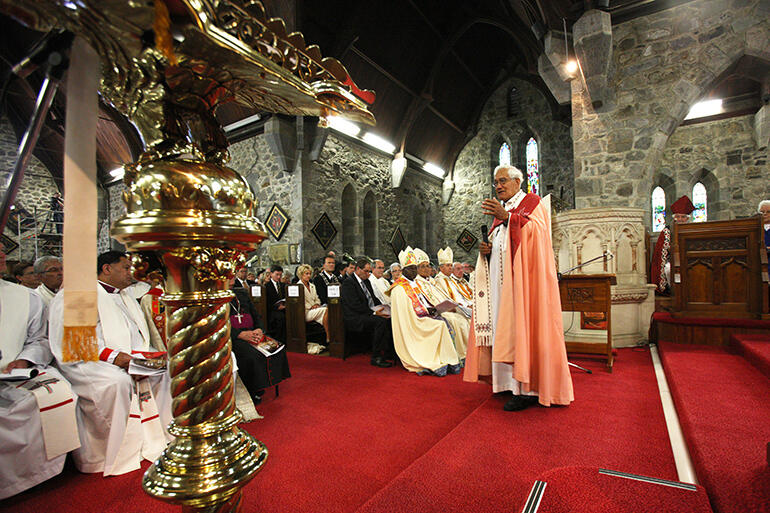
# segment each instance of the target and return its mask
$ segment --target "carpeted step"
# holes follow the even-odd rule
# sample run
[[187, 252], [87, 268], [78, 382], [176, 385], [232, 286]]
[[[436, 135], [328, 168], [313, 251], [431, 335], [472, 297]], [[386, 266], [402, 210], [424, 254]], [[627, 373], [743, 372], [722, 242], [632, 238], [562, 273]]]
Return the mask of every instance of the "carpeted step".
[[575, 512], [592, 513], [651, 513], [668, 512], [713, 513], [704, 487], [685, 483], [665, 480], [593, 467], [561, 467], [542, 474], [533, 485], [527, 500], [518, 508], [512, 511], [526, 513], [571, 513]]
[[714, 511], [718, 513], [737, 513], [770, 511], [770, 469], [765, 460], [766, 445], [770, 438], [770, 381], [745, 359], [722, 348], [661, 342], [659, 347], [666, 376], [698, 479], [708, 492]]
[[759, 334], [733, 334], [730, 339], [731, 345], [740, 354], [770, 379], [770, 336]]

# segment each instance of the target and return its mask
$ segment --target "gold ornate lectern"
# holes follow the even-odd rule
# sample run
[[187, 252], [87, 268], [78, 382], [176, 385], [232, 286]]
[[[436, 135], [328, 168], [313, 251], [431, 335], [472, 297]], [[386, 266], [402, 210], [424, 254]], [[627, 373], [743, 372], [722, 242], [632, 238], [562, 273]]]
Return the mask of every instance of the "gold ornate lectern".
[[102, 71], [100, 91], [103, 98], [132, 120], [142, 134], [146, 149], [137, 162], [125, 165], [127, 214], [115, 223], [111, 233], [141, 260], [141, 252], [155, 252], [165, 266], [167, 331], [174, 420], [169, 430], [177, 438], [143, 476], [144, 490], [158, 498], [183, 505], [185, 511], [227, 512], [239, 510], [242, 486], [264, 465], [268, 452], [264, 445], [236, 427], [241, 417], [234, 405], [228, 304], [232, 296], [225, 282], [245, 260], [244, 253], [256, 248], [267, 235], [261, 222], [254, 217], [255, 200], [245, 180], [223, 164], [228, 160], [226, 136], [213, 114], [221, 103], [234, 100], [259, 111], [325, 117], [334, 114], [372, 125], [375, 120], [366, 105], [374, 100], [373, 92], [359, 90], [337, 60], [323, 57], [318, 46], [307, 46], [301, 33], [287, 34], [282, 19], [267, 19], [262, 4], [255, 0], [160, 0], [139, 2], [122, 0], [0, 0], [0, 9], [30, 27], [40, 30], [66, 29], [85, 39], [100, 56]]

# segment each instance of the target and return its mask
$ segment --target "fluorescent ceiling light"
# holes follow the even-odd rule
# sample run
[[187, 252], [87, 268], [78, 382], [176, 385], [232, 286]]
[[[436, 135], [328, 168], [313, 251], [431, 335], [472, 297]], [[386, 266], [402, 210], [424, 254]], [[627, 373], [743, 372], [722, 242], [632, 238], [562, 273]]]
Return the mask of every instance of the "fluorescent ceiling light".
[[109, 173], [113, 178], [117, 179], [121, 179], [125, 176], [124, 175], [125, 172], [123, 167], [112, 169]]
[[715, 115], [723, 112], [722, 107], [722, 99], [717, 99], [713, 100], [710, 100], [699, 102], [693, 105], [685, 119], [692, 119]]
[[254, 114], [243, 119], [230, 124], [225, 126], [224, 129], [225, 132], [230, 132], [247, 125], [254, 122], [258, 121], [262, 118], [261, 114]]
[[370, 145], [383, 151], [387, 153], [392, 154], [395, 149], [395, 145], [384, 139], [372, 133], [366, 133], [363, 137], [363, 141]]
[[445, 174], [444, 170], [436, 165], [429, 162], [427, 162], [423, 165], [423, 169], [429, 173], [440, 178], [443, 178]]
[[335, 116], [329, 116], [327, 119], [328, 126], [336, 131], [343, 133], [352, 137], [357, 136], [361, 129], [355, 124], [342, 118]]
[[578, 63], [574, 60], [570, 60], [566, 62], [565, 68], [568, 73], [572, 74], [576, 72], [578, 68]]

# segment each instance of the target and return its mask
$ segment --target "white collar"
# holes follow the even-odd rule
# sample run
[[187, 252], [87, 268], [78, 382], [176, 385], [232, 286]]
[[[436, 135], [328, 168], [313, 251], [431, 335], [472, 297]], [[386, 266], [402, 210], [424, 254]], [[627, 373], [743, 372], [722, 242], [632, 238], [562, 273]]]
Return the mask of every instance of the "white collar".
[[328, 278], [332, 278], [333, 276], [333, 275], [324, 270], [322, 270], [323, 274]]
[[507, 201], [502, 204], [506, 210], [511, 210], [517, 207], [525, 195], [524, 191], [520, 189], [516, 194]]

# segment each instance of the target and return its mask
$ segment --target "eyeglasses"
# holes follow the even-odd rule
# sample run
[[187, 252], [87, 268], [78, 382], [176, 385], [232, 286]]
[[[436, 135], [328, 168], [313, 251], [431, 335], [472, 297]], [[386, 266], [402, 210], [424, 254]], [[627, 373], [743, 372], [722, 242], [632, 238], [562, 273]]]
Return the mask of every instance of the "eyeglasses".
[[505, 185], [507, 182], [512, 181], [510, 178], [502, 178], [498, 180], [493, 180], [493, 184], [494, 186], [501, 185]]

